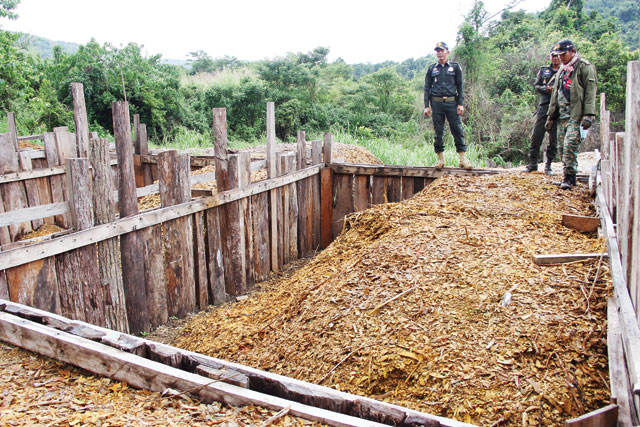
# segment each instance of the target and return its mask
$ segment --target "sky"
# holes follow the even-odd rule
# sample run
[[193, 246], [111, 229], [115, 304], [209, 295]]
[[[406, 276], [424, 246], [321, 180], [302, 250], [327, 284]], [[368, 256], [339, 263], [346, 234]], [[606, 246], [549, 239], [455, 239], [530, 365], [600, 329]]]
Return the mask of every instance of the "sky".
[[[471, 8], [473, 0], [386, 0], [223, 0], [21, 0], [15, 11], [19, 16], [17, 20], [0, 19], [0, 27], [5, 30], [18, 31], [53, 40], [85, 44], [93, 38], [101, 44], [108, 43], [120, 47], [132, 42], [143, 46], [143, 52], [148, 55], [161, 54], [164, 59], [188, 59], [190, 52], [202, 50], [214, 59], [227, 55], [243, 60], [275, 59], [291, 52], [307, 52], [321, 46], [330, 48], [329, 61], [341, 58], [348, 63], [375, 63], [389, 60], [398, 62], [431, 54], [437, 42], [444, 41], [453, 49], [458, 28]], [[552, 0], [521, 0], [513, 10], [540, 11], [546, 8]], [[493, 16], [514, 0], [484, 0], [485, 9]]]

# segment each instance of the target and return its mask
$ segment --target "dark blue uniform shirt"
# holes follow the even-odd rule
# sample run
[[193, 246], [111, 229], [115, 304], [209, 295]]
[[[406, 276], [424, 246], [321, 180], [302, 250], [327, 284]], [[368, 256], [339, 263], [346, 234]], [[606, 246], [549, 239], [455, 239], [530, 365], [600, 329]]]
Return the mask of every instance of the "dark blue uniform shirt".
[[431, 65], [428, 69], [425, 78], [424, 97], [425, 107], [430, 107], [429, 103], [432, 97], [443, 97], [456, 96], [456, 105], [464, 105], [463, 82], [461, 66], [455, 62], [447, 61], [444, 65], [437, 63]]

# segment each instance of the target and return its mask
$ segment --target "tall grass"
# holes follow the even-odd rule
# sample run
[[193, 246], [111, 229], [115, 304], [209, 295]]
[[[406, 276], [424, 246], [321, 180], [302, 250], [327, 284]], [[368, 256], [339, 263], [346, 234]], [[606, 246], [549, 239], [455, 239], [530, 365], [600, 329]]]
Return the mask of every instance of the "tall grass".
[[194, 84], [198, 86], [208, 87], [214, 84], [223, 84], [233, 86], [238, 86], [245, 77], [255, 77], [255, 72], [247, 66], [230, 69], [225, 69], [210, 73], [200, 73], [193, 75], [185, 75], [182, 79], [182, 84]]

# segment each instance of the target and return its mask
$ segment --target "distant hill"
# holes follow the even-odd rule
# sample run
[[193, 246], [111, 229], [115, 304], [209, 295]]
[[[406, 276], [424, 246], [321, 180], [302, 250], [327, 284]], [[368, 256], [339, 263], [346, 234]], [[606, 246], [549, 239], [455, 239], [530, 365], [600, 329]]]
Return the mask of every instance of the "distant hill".
[[23, 33], [20, 33], [20, 43], [27, 49], [44, 58], [53, 58], [53, 50], [55, 46], [61, 46], [64, 51], [71, 54], [76, 52], [80, 45], [76, 43], [60, 41], [54, 41], [41, 37]]
[[[23, 33], [19, 33], [20, 37], [19, 41], [24, 48], [43, 58], [53, 58], [53, 50], [55, 46], [61, 46], [64, 52], [72, 54], [78, 51], [80, 44], [62, 41], [55, 41], [42, 37]], [[187, 68], [189, 67], [187, 60], [167, 59], [162, 58], [160, 63], [179, 66]]]
[[631, 49], [637, 49], [639, 45], [640, 15], [640, 9], [638, 0], [586, 0], [584, 4], [584, 8], [587, 12], [594, 10], [606, 17], [611, 16], [617, 19], [623, 39]]

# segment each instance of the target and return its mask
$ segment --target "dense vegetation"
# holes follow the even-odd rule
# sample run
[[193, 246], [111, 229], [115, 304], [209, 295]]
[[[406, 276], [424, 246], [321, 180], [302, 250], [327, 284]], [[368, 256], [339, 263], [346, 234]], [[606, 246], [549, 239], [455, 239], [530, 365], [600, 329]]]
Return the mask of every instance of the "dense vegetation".
[[[422, 90], [426, 67], [436, 59], [432, 54], [398, 63], [390, 61], [380, 64], [347, 64], [341, 59], [328, 63], [328, 48], [319, 47], [310, 52], [289, 54], [283, 57], [248, 63], [233, 57], [211, 58], [203, 51], [192, 52], [188, 69], [163, 63], [160, 56], [145, 57], [134, 42], [121, 49], [92, 41], [70, 53], [58, 45], [49, 59], [34, 55], [19, 42], [19, 35], [0, 30], [0, 113], [16, 112], [20, 134], [39, 133], [60, 125], [72, 126], [70, 82], [83, 82], [91, 130], [107, 136], [112, 125], [111, 105], [114, 100], [128, 99], [132, 113], [139, 113], [154, 143], [165, 144], [210, 145], [211, 108], [226, 107], [231, 141], [260, 142], [265, 132], [265, 107], [267, 100], [276, 102], [277, 137], [285, 141], [293, 140], [298, 130], [305, 129], [310, 138], [330, 129], [342, 140], [366, 145], [386, 163], [430, 164], [433, 160], [431, 122], [422, 116]], [[608, 106], [617, 118], [623, 118], [626, 71], [626, 63], [639, 55], [624, 45], [613, 18], [605, 18], [596, 11], [584, 13], [582, 0], [553, 0], [546, 10], [538, 14], [506, 10], [499, 19], [490, 19], [481, 1], [476, 1], [459, 31], [452, 58], [462, 64], [465, 76], [467, 112], [463, 119], [467, 136], [471, 145], [470, 156], [477, 164], [488, 157], [498, 161], [521, 160], [526, 152], [536, 98], [532, 85], [537, 69], [548, 61], [549, 49], [556, 40], [568, 37], [574, 40], [582, 54], [597, 66], [600, 90], [607, 93]], [[19, 0], [0, 0], [0, 20], [17, 18], [12, 12]]]

